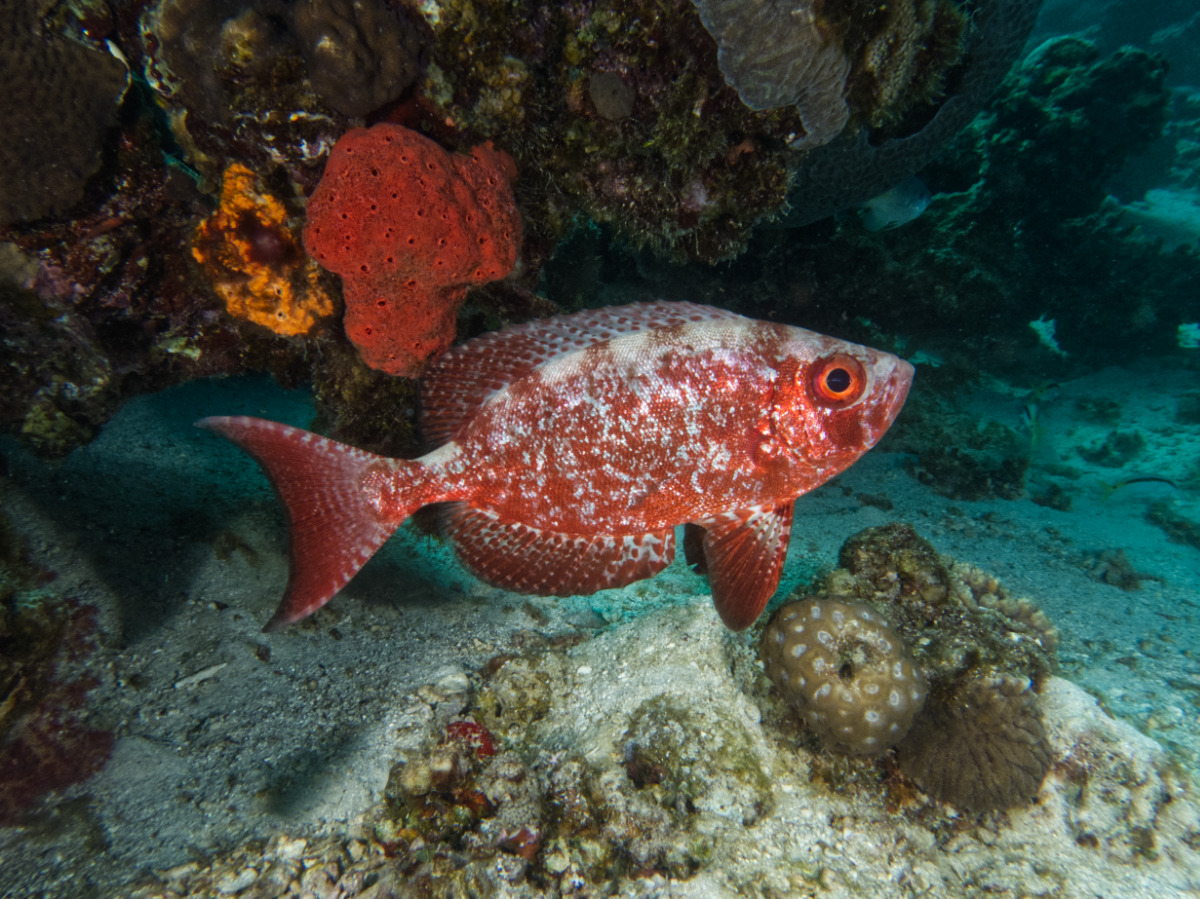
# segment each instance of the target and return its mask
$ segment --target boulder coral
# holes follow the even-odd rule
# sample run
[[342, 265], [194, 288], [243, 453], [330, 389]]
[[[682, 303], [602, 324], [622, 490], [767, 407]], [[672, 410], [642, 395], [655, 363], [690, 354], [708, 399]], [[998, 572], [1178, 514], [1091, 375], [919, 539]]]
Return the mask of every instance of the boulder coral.
[[927, 697], [925, 682], [903, 642], [876, 611], [863, 604], [843, 601], [828, 597], [812, 597], [804, 601], [786, 604], [777, 612], [762, 635], [761, 654], [769, 678], [822, 741], [845, 754], [869, 756], [881, 753], [904, 737]]
[[115, 124], [117, 109], [129, 84], [125, 62], [108, 51], [57, 33], [47, 14], [48, 3], [37, 0], [0, 0], [0, 17], [6, 25], [0, 35], [0, 72], [5, 88], [0, 97], [0, 122], [4, 123], [5, 138], [0, 144], [0, 162], [5, 176], [0, 182], [0, 225], [31, 221], [63, 214], [82, 199], [86, 182], [100, 169], [107, 132]]
[[456, 313], [470, 287], [504, 278], [516, 262], [522, 235], [521, 221], [509, 183], [516, 173], [511, 158], [487, 144], [475, 147], [469, 155], [452, 154], [414, 131], [386, 122], [367, 129], [353, 129], [335, 145], [322, 179], [309, 202], [304, 241], [307, 250], [322, 266], [342, 276], [346, 306], [345, 331], [369, 366], [397, 376], [416, 376], [428, 360], [449, 347], [455, 336]]

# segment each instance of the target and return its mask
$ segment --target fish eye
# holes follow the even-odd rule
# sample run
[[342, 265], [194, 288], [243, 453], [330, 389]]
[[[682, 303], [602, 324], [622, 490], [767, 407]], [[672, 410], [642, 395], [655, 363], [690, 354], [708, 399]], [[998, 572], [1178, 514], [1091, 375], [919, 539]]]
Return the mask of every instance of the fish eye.
[[819, 404], [836, 408], [848, 405], [859, 399], [865, 390], [867, 381], [866, 372], [861, 362], [849, 354], [835, 354], [816, 361], [810, 381], [810, 387], [814, 398]]

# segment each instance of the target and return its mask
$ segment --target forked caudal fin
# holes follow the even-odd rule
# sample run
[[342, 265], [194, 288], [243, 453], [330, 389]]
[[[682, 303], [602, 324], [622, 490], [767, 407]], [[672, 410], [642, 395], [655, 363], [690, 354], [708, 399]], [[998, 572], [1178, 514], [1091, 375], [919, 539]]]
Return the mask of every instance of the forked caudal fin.
[[419, 462], [389, 459], [299, 429], [260, 419], [240, 417], [206, 417], [195, 425], [219, 433], [252, 455], [261, 465], [286, 508], [290, 535], [290, 574], [284, 597], [264, 631], [275, 630], [313, 613], [338, 593], [412, 512], [433, 499], [426, 498], [430, 487], [429, 469]]

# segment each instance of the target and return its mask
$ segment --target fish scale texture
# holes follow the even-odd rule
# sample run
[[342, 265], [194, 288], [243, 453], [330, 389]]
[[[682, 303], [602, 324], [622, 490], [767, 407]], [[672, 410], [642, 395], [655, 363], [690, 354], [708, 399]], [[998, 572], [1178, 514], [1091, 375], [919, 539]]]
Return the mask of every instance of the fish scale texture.
[[470, 287], [504, 278], [515, 264], [523, 231], [509, 182], [516, 172], [511, 159], [488, 144], [475, 147], [469, 155], [448, 153], [436, 143], [407, 128], [383, 122], [368, 129], [351, 129], [335, 145], [320, 183], [309, 201], [304, 240], [308, 252], [324, 267], [342, 276], [346, 306], [345, 331], [368, 365], [396, 376], [416, 376], [430, 358], [446, 350], [455, 338], [456, 313]]
[[622, 536], [606, 534], [591, 536], [564, 534], [499, 520], [495, 515], [455, 502], [450, 505], [445, 521], [445, 533], [452, 539], [462, 562], [484, 580], [518, 592], [556, 596], [588, 595], [602, 589], [624, 586], [655, 575], [674, 560], [675, 540], [673, 530]]
[[419, 497], [417, 463], [388, 460], [303, 430], [260, 419], [239, 416], [203, 418], [197, 425], [221, 434], [255, 457], [263, 466], [288, 512], [291, 564], [287, 594], [290, 602], [265, 627], [269, 631], [307, 616], [343, 588], [416, 507], [396, 513], [388, 487], [402, 469], [410, 497]]
[[602, 341], [648, 329], [674, 327], [692, 322], [740, 320], [736, 313], [692, 303], [684, 302], [602, 308], [530, 323], [483, 335], [450, 350], [432, 364], [422, 381], [422, 430], [427, 440], [437, 445], [451, 438], [497, 390], [530, 374], [536, 367], [573, 352], [583, 350]]
[[704, 544], [718, 609], [727, 625], [742, 629], [755, 619], [775, 589], [790, 535], [792, 500], [851, 464], [877, 437], [858, 420], [876, 404], [894, 414], [896, 397], [883, 374], [863, 408], [832, 416], [815, 407], [805, 385], [807, 364], [851, 346], [819, 335], [690, 304], [657, 303], [580, 313], [482, 338], [446, 355], [434, 367], [423, 400], [437, 438], [451, 437], [452, 458], [437, 471], [475, 508], [458, 508], [449, 515], [449, 531], [465, 563], [488, 582], [523, 592], [564, 595], [623, 585], [669, 565], [674, 548], [670, 528], [692, 520], [709, 529]]
[[[764, 420], [776, 374], [766, 360], [782, 353], [777, 330], [745, 320], [695, 323], [673, 335], [644, 330], [557, 357], [505, 389], [479, 410], [458, 440], [466, 458], [489, 460], [468, 477], [492, 498], [491, 507], [500, 517], [566, 533], [627, 533], [656, 529], [746, 504], [741, 499], [756, 489], [772, 487], [772, 461], [761, 445], [770, 439], [753, 440], [746, 431]], [[526, 508], [526, 496], [542, 497], [536, 508]]]

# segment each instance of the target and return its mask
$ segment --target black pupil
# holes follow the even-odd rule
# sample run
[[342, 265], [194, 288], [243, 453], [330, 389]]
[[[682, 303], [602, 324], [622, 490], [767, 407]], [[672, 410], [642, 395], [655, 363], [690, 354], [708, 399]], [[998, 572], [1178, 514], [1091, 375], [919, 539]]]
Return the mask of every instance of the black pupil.
[[841, 393], [847, 390], [850, 386], [852, 378], [849, 372], [843, 368], [835, 368], [828, 372], [825, 379], [827, 388], [833, 393]]

